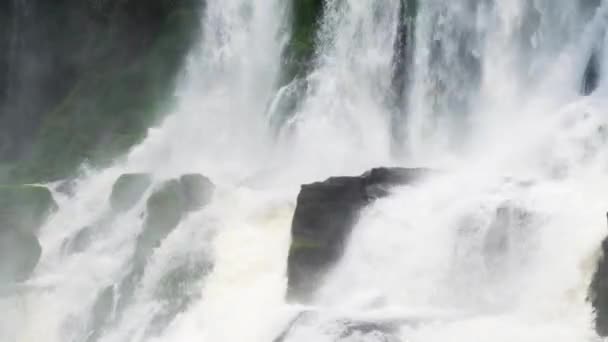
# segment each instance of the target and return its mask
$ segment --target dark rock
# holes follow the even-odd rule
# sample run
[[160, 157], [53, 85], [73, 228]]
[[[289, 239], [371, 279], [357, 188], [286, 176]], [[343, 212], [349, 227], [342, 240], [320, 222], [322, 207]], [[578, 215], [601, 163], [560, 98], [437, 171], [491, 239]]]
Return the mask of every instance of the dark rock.
[[[178, 179], [172, 179], [164, 182], [154, 191], [147, 201], [142, 233], [138, 236], [131, 270], [119, 285], [119, 290], [121, 297], [118, 303], [119, 311], [129, 302], [144, 272], [149, 258], [153, 252], [162, 242], [178, 225], [184, 216], [195, 209], [200, 208], [210, 201], [214, 190], [214, 185], [206, 178], [200, 175], [191, 174], [182, 176]], [[179, 279], [178, 274], [183, 276], [189, 273], [183, 271], [176, 271], [174, 279]], [[180, 305], [175, 305], [175, 310], [179, 310]]]
[[413, 70], [412, 66], [414, 53], [415, 33], [415, 25], [417, 14], [417, 0], [401, 0], [400, 3], [398, 28], [394, 44], [394, 48], [392, 80], [392, 92], [389, 100], [392, 108], [391, 125], [393, 140], [393, 147], [396, 153], [402, 152], [404, 147], [402, 142], [405, 141], [405, 126], [406, 113], [408, 106], [406, 94], [408, 94], [412, 80]]
[[603, 240], [601, 247], [601, 256], [598, 262], [596, 270], [591, 282], [589, 292], [589, 298], [596, 314], [595, 327], [598, 334], [603, 337], [608, 336], [608, 237]]
[[114, 286], [108, 286], [101, 291], [97, 297], [93, 306], [91, 316], [89, 320], [86, 342], [96, 341], [99, 337], [104, 327], [110, 320], [115, 309], [115, 305], [116, 295]]
[[195, 260], [190, 260], [174, 268], [167, 273], [162, 278], [157, 285], [154, 296], [158, 301], [161, 307], [152, 320], [147, 330], [146, 335], [151, 337], [160, 335], [175, 318], [179, 314], [186, 311], [193, 303], [201, 298], [200, 281], [209, 273], [212, 268], [211, 264], [203, 255], [202, 258]]
[[288, 267], [288, 298], [306, 302], [327, 271], [341, 256], [348, 238], [361, 210], [375, 199], [387, 196], [391, 187], [399, 185], [409, 184], [420, 179], [430, 171], [423, 169], [386, 168], [376, 168], [360, 176], [350, 177], [334, 177], [322, 182], [303, 185], [297, 200], [297, 205], [292, 224], [292, 242], [289, 254]]
[[[155, 189], [146, 202], [146, 212], [143, 225], [143, 230], [137, 239], [131, 268], [120, 282], [112, 290], [112, 298], [116, 298], [111, 310], [104, 310], [96, 321], [99, 322], [87, 342], [97, 341], [100, 333], [104, 328], [121, 320], [126, 308], [132, 303], [135, 292], [146, 270], [147, 263], [155, 248], [161, 245], [162, 241], [175, 229], [183, 218], [191, 212], [202, 208], [211, 201], [215, 187], [213, 183], [205, 177], [199, 174], [187, 174], [175, 179], [167, 180]], [[161, 280], [155, 292], [155, 296], [158, 300], [160, 306], [153, 319], [151, 325], [146, 329], [145, 336], [154, 336], [161, 332], [175, 317], [179, 313], [183, 311], [199, 297], [200, 293], [197, 281], [203, 277], [211, 267], [204, 257], [194, 260], [187, 260], [168, 272]]]
[[117, 212], [122, 212], [130, 210], [142, 197], [147, 189], [149, 188], [152, 183], [151, 177], [149, 174], [137, 173], [132, 174], [123, 174], [117, 179], [113, 186], [110, 198], [110, 203], [113, 210]]
[[147, 258], [152, 249], [157, 247], [161, 242], [179, 223], [184, 213], [184, 208], [186, 205], [186, 197], [183, 192], [183, 188], [179, 180], [174, 179], [165, 182], [151, 195], [147, 201], [146, 208], [146, 216], [144, 224], [144, 230], [138, 239], [137, 246], [137, 251], [140, 257]]
[[200, 16], [206, 1], [196, 0], [7, 0], [0, 3], [0, 160], [17, 163], [10, 176], [14, 182], [37, 182], [61, 179], [73, 174], [78, 165], [85, 160], [95, 165], [105, 165], [145, 136], [148, 127], [166, 113], [167, 106], [173, 99], [173, 89], [184, 59], [201, 30]]
[[177, 226], [183, 217], [188, 213], [194, 210], [201, 208], [210, 201], [214, 190], [214, 186], [208, 179], [201, 175], [190, 174], [182, 176], [178, 179], [173, 179], [166, 181], [157, 188], [148, 199], [146, 203], [146, 211], [143, 231], [138, 238], [136, 249], [136, 263], [145, 263], [145, 261], [153, 249], [159, 246], [163, 239], [171, 233]]
[[62, 181], [55, 187], [55, 191], [59, 193], [63, 194], [69, 197], [73, 197], [75, 194], [77, 184], [75, 179], [70, 179], [68, 180]]
[[157, 247], [166, 236], [171, 233], [181, 220], [187, 213], [200, 208], [209, 203], [214, 191], [214, 185], [204, 176], [197, 174], [182, 175], [179, 179], [168, 180], [164, 183], [148, 198], [146, 206], [146, 215], [144, 225], [144, 230], [138, 239], [137, 250], [137, 258], [147, 258], [153, 248]]
[[32, 233], [15, 230], [6, 230], [0, 232], [0, 284], [19, 282], [27, 280], [37, 265], [41, 255], [42, 251], [41, 245], [37, 239]]
[[286, 328], [273, 342], [289, 342], [291, 336], [294, 336], [300, 328], [308, 329], [312, 326], [317, 327], [320, 333], [330, 334], [334, 342], [357, 340], [368, 340], [380, 342], [396, 342], [400, 341], [397, 335], [400, 326], [409, 324], [406, 322], [402, 322], [398, 320], [378, 321], [366, 321], [347, 319], [331, 319], [327, 321], [320, 319], [317, 312], [313, 311], [305, 311], [297, 314], [295, 318], [291, 320]]
[[85, 251], [87, 247], [91, 244], [93, 237], [94, 231], [97, 226], [86, 226], [76, 233], [74, 237], [66, 240], [62, 246], [62, 250], [68, 253], [81, 253]]
[[0, 186], [0, 231], [14, 230], [18, 230], [25, 233], [35, 234], [50, 214], [58, 208], [49, 189], [43, 186], [23, 185], [18, 185], [14, 186]]
[[181, 176], [179, 180], [182, 187], [183, 194], [185, 198], [184, 209], [187, 211], [191, 211], [199, 209], [208, 204], [211, 200], [215, 188], [212, 182], [207, 178], [199, 174], [187, 174]]
[[599, 59], [598, 52], [594, 51], [591, 55], [584, 71], [583, 77], [582, 92], [583, 95], [589, 95], [595, 91], [599, 85], [600, 79], [600, 69], [601, 67]]

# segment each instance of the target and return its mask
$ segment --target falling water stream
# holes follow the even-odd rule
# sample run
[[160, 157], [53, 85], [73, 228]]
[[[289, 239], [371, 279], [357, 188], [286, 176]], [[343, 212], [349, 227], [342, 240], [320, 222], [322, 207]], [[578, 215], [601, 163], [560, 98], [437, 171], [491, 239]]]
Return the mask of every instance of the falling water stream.
[[[285, 118], [277, 135], [267, 116], [281, 70], [281, 56], [289, 37], [287, 0], [209, 0], [202, 16], [203, 32], [184, 67], [174, 111], [137, 146], [108, 169], [90, 170], [77, 182], [74, 198], [55, 193], [60, 208], [41, 229], [43, 256], [30, 281], [1, 299], [0, 340], [5, 341], [86, 342], [94, 329], [96, 342], [274, 341], [303, 309], [317, 314], [292, 326], [285, 342], [324, 341], [491, 341], [570, 342], [597, 341], [587, 291], [606, 229], [608, 177], [607, 132], [608, 87], [602, 82], [608, 69], [599, 69], [599, 87], [584, 97], [584, 70], [594, 52], [602, 65], [607, 61], [608, 2], [561, 0], [420, 0], [416, 9], [412, 63], [406, 67], [412, 85], [405, 87], [398, 121], [390, 100], [401, 7], [400, 0], [326, 0], [311, 71], [296, 111]], [[287, 260], [291, 221], [300, 184], [336, 175], [353, 175], [380, 166], [428, 166], [438, 171], [422, 183], [402, 187], [363, 210], [345, 252], [306, 307], [285, 301]], [[102, 326], [94, 326], [94, 305], [101, 292], [126, 278], [142, 223], [145, 200], [123, 214], [112, 215], [108, 200], [115, 178], [127, 172], [152, 173], [155, 184], [185, 173], [199, 172], [207, 176], [218, 186], [212, 204], [186, 217], [152, 254], [131, 301]], [[197, 271], [175, 295], [189, 297], [189, 304], [159, 327], [156, 320], [171, 299], [158, 293], [165, 276], [186, 263]], [[339, 326], [344, 319], [398, 323], [389, 337], [373, 329], [344, 334]], [[89, 247], [78, 253], [65, 253], [65, 242], [90, 225], [97, 227]], [[403, 125], [403, 152], [395, 155], [391, 125]]]

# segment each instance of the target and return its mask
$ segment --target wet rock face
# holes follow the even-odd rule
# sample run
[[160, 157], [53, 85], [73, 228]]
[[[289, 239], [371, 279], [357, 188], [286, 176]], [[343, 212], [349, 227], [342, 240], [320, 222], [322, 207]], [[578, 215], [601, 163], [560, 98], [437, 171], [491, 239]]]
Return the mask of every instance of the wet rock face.
[[[75, 170], [84, 159], [94, 164], [105, 165], [145, 136], [147, 128], [166, 112], [166, 104], [172, 101], [173, 88], [184, 58], [200, 32], [200, 16], [205, 7], [205, 0], [5, 0], [0, 3], [0, 177], [14, 182], [37, 182], [63, 179], [74, 174]], [[9, 170], [4, 177], [1, 166], [7, 166]]]
[[297, 341], [301, 340], [300, 333], [304, 332], [305, 336], [309, 337], [311, 327], [315, 327], [324, 337], [331, 336], [331, 340], [336, 342], [347, 341], [399, 342], [398, 333], [400, 325], [408, 325], [408, 322], [402, 322], [398, 320], [378, 321], [365, 321], [346, 318], [339, 318], [323, 319], [314, 311], [300, 312], [288, 325], [273, 342], [282, 342]]
[[27, 280], [39, 261], [42, 249], [36, 235], [40, 227], [51, 213], [56, 210], [57, 206], [50, 191], [45, 187], [25, 185], [17, 185], [0, 187], [0, 284], [19, 282]]
[[23, 232], [36, 233], [51, 212], [57, 210], [57, 205], [51, 193], [46, 187], [26, 185], [15, 185], [13, 186], [0, 186], [0, 231], [7, 230], [18, 230]]
[[594, 51], [590, 57], [586, 67], [583, 74], [582, 95], [590, 95], [596, 90], [599, 85], [600, 79], [600, 59], [597, 52]]
[[161, 334], [178, 314], [187, 310], [193, 303], [202, 298], [202, 294], [201, 289], [203, 280], [214, 267], [206, 255], [197, 255], [169, 271], [158, 283], [154, 296], [158, 300], [160, 307], [147, 329], [146, 335], [155, 337]]
[[172, 179], [165, 182], [156, 189], [148, 199], [146, 205], [146, 216], [144, 224], [144, 230], [138, 239], [136, 250], [136, 259], [142, 262], [148, 257], [152, 249], [158, 246], [166, 236], [167, 236], [174, 230], [185, 215], [202, 207], [210, 202], [214, 192], [215, 187], [211, 181], [205, 177], [199, 174], [186, 174], [177, 179]]
[[33, 271], [38, 263], [42, 252], [41, 246], [37, 238], [33, 234], [14, 230], [0, 232], [0, 285], [23, 281], [27, 280], [30, 275]]
[[385, 168], [378, 168], [370, 171], [360, 176], [350, 177], [333, 177], [325, 181], [302, 186], [298, 199], [292, 225], [292, 242], [289, 254], [288, 265], [288, 297], [293, 300], [307, 301], [327, 271], [341, 256], [348, 238], [361, 210], [375, 199], [387, 196], [392, 186], [409, 184], [421, 178], [430, 171], [422, 169]]
[[[101, 291], [94, 305], [93, 315], [89, 322], [87, 342], [94, 342], [99, 340], [108, 326], [119, 323], [124, 317], [125, 311], [133, 302], [135, 292], [140, 285], [151, 255], [176, 228], [187, 215], [202, 208], [211, 202], [216, 186], [207, 178], [200, 174], [186, 174], [176, 178], [167, 180], [154, 187], [146, 201], [143, 222], [143, 229], [137, 239], [131, 267], [122, 279]], [[214, 267], [206, 256], [206, 251], [201, 250], [200, 254], [192, 255], [182, 260], [174, 260], [175, 264], [157, 284], [154, 293], [159, 305], [149, 326], [144, 333], [147, 336], [156, 336], [166, 328], [176, 316], [200, 297], [200, 280]], [[130, 209], [139, 201], [143, 199], [151, 184], [150, 176], [146, 174], [130, 174], [121, 176], [115, 184], [111, 198], [113, 211], [110, 215], [116, 215]], [[103, 229], [105, 222], [82, 229], [67, 246], [69, 252], [77, 252], [85, 249], [96, 229]]]
[[598, 334], [603, 337], [608, 336], [608, 237], [601, 244], [602, 257], [599, 260], [597, 267], [590, 286], [589, 294], [590, 300], [596, 314], [595, 327]]
[[150, 186], [152, 182], [150, 175], [146, 174], [124, 174], [119, 177], [113, 186], [110, 198], [110, 203], [113, 210], [117, 212], [127, 211], [133, 207], [141, 198]]
[[184, 200], [184, 205], [183, 209], [186, 211], [193, 211], [201, 208], [208, 204], [211, 200], [215, 187], [209, 179], [199, 174], [187, 174], [181, 176], [179, 179], [180, 185], [182, 189]]

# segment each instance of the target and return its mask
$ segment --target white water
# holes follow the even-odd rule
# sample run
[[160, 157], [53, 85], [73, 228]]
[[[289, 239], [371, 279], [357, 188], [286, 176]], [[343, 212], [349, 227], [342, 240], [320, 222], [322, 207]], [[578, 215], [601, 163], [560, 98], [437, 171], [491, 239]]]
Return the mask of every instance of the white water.
[[[164, 342], [187, 341], [271, 341], [284, 330], [299, 307], [284, 302], [290, 223], [299, 184], [332, 175], [355, 174], [377, 165], [434, 166], [442, 172], [421, 184], [403, 188], [363, 211], [344, 257], [320, 287], [314, 305], [319, 317], [295, 326], [287, 341], [385, 341], [373, 334], [337, 338], [336, 318], [407, 321], [396, 332], [405, 341], [594, 341], [591, 309], [585, 298], [600, 243], [605, 234], [607, 174], [606, 136], [599, 128], [606, 124], [607, 89], [603, 83], [591, 97], [580, 97], [581, 77], [593, 45], [603, 41], [608, 11], [606, 1], [590, 20], [579, 11], [576, 0], [482, 1], [475, 11], [465, 6], [476, 1], [434, 0], [421, 3], [417, 20], [414, 80], [410, 102], [406, 155], [391, 159], [390, 113], [385, 96], [390, 90], [393, 52], [400, 3], [396, 0], [329, 0], [318, 41], [319, 48], [306, 99], [275, 141], [265, 116], [280, 67], [281, 48], [285, 41], [285, 0], [210, 0], [204, 19], [204, 34], [186, 66], [175, 112], [113, 168], [91, 172], [78, 183], [75, 199], [59, 197], [61, 210], [42, 228], [43, 258], [31, 281], [15, 296], [0, 299], [0, 306], [8, 319], [0, 323], [2, 341], [83, 341], [97, 292], [124, 278], [141, 224], [142, 202], [128, 213], [110, 219], [108, 199], [114, 180], [123, 172], [152, 172], [157, 182], [187, 172], [202, 172], [219, 186], [212, 205], [186, 218], [155, 252], [122, 320], [103, 331], [102, 342], [145, 341]], [[214, 264], [193, 286], [201, 297], [155, 337], [145, 333], [160, 303], [154, 291], [161, 276], [186, 259]], [[62, 252], [63, 241], [94, 222], [102, 222], [89, 249], [71, 256]], [[497, 209], [506, 205], [526, 212], [525, 221], [511, 212], [506, 224], [496, 226]], [[506, 238], [506, 248], [492, 250], [493, 233]], [[432, 41], [442, 40], [441, 50], [432, 51]], [[540, 19], [530, 19], [531, 7], [535, 7]], [[463, 43], [468, 57], [463, 58], [458, 45]], [[474, 55], [477, 66], [467, 64]]]

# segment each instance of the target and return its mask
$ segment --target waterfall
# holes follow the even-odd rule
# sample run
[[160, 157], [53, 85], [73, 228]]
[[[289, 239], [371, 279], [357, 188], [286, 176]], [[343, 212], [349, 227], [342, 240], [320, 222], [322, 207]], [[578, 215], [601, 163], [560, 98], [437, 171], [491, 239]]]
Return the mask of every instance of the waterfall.
[[[184, 66], [173, 109], [159, 126], [150, 128], [146, 139], [105, 170], [88, 170], [75, 183], [71, 198], [51, 186], [60, 209], [41, 228], [42, 258], [30, 280], [6, 294], [0, 292], [0, 310], [9, 318], [0, 324], [0, 339], [9, 341], [168, 342], [191, 340], [216, 342], [393, 341], [597, 341], [587, 292], [605, 232], [607, 148], [606, 83], [608, 1], [558, 0], [438, 0], [420, 1], [384, 0], [324, 0], [310, 67], [295, 83], [281, 87], [282, 57], [289, 41], [289, 2], [281, 0], [207, 0], [200, 38]], [[346, 246], [343, 257], [330, 271], [307, 306], [286, 301], [286, 273], [291, 222], [300, 185], [333, 176], [354, 175], [380, 165], [433, 167], [437, 173], [419, 183], [400, 187], [363, 209]], [[138, 270], [138, 247], [149, 215], [146, 200], [168, 181], [193, 172], [208, 176], [217, 187], [211, 204], [188, 213], [150, 252]], [[152, 184], [132, 208], [117, 213], [109, 201], [116, 179], [126, 173], [149, 174]], [[290, 90], [297, 98], [297, 105], [287, 109], [279, 103]], [[68, 249], [85, 235], [88, 242], [76, 252]]]

